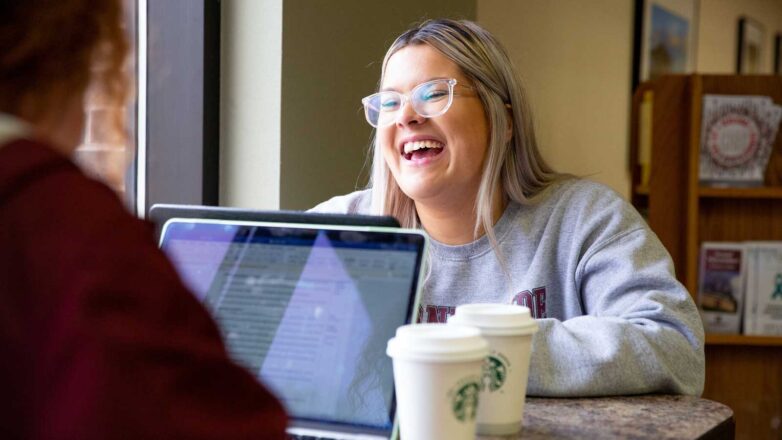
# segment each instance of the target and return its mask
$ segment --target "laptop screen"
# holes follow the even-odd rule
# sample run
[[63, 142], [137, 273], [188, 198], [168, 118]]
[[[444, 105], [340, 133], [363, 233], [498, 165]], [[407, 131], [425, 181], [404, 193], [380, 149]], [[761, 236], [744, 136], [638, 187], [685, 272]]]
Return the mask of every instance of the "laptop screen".
[[181, 219], [167, 222], [161, 244], [185, 282], [213, 313], [221, 329], [230, 355], [262, 380], [283, 402], [293, 418], [386, 430], [393, 425], [393, 377], [391, 361], [385, 354], [385, 345], [399, 326], [409, 322], [414, 307], [425, 238], [419, 233], [344, 227], [333, 229], [292, 225]]

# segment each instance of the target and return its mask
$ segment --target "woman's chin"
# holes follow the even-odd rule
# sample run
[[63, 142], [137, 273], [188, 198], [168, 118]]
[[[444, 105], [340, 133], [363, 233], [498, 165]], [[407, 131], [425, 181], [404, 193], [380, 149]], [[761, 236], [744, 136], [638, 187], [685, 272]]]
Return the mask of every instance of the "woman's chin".
[[438, 187], [431, 185], [422, 185], [419, 183], [409, 185], [401, 184], [400, 187], [403, 193], [416, 202], [435, 199], [441, 191], [438, 191]]

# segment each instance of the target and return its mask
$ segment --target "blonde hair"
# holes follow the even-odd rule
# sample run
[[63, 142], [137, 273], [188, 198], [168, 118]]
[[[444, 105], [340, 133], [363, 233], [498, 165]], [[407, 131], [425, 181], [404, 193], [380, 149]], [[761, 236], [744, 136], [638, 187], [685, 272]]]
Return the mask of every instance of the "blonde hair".
[[[475, 206], [475, 237], [483, 227], [494, 247], [497, 241], [493, 232], [493, 219], [492, 204], [500, 187], [504, 198], [520, 203], [526, 203], [549, 184], [561, 176], [545, 163], [538, 149], [530, 110], [524, 93], [509, 57], [503, 47], [490, 33], [473, 22], [440, 19], [425, 21], [409, 29], [397, 38], [386, 53], [382, 67], [381, 84], [389, 58], [406, 46], [426, 44], [437, 50], [457, 65], [465, 76], [470, 80], [482, 103], [490, 129], [488, 149]], [[379, 142], [375, 136], [371, 147], [373, 163], [368, 187], [371, 191], [372, 213], [395, 216], [404, 227], [415, 228], [420, 226], [414, 203], [399, 187], [384, 160]], [[507, 140], [507, 128], [510, 121], [512, 128], [511, 138]]]

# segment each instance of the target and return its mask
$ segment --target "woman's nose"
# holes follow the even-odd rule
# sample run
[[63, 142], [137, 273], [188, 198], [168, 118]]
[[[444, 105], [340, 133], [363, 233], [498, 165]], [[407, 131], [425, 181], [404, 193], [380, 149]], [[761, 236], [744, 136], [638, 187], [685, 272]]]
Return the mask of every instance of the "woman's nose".
[[424, 122], [426, 118], [417, 113], [414, 109], [411, 102], [409, 101], [404, 102], [398, 111], [396, 123], [399, 127], [413, 124], [420, 124]]

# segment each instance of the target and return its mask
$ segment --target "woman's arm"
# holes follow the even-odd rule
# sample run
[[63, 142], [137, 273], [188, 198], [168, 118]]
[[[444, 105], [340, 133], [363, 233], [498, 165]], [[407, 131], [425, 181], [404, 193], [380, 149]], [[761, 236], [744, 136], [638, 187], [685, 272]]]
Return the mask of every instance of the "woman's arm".
[[648, 228], [642, 227], [615, 236], [589, 249], [580, 262], [575, 277], [586, 315], [562, 321], [551, 319], [539, 319], [540, 329], [534, 339], [528, 393], [532, 395], [553, 396], [586, 396], [632, 394], [655, 392], [701, 395], [704, 384], [704, 331], [696, 308], [689, 294], [675, 278], [670, 258], [661, 243]]

